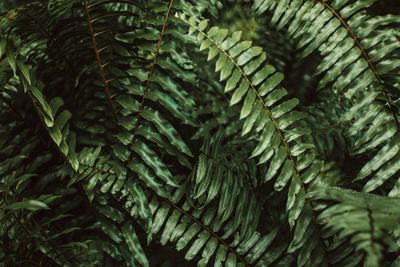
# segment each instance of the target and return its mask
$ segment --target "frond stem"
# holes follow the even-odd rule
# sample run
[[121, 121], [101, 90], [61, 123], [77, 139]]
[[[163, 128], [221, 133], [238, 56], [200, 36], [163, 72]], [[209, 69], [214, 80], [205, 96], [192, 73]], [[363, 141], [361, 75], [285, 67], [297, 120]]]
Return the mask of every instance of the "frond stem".
[[371, 245], [371, 249], [377, 254], [379, 254], [375, 245], [373, 244], [378, 241], [377, 240], [375, 237], [375, 231], [374, 220], [372, 215], [372, 211], [368, 204], [366, 208], [367, 210], [368, 222], [371, 232], [370, 237]]
[[175, 0], [170, 0], [167, 11], [164, 21], [162, 29], [160, 33], [160, 36], [157, 43], [153, 60], [150, 71], [147, 78], [145, 87], [141, 100], [140, 106], [138, 111], [136, 115], [137, 120], [134, 127], [132, 131], [133, 132], [132, 143], [134, 142], [135, 134], [140, 125], [141, 121], [141, 113], [143, 112], [145, 103], [145, 99], [149, 91], [149, 89], [150, 83], [155, 71], [156, 63], [157, 62], [164, 34], [166, 30], [168, 19], [170, 15], [172, 9], [173, 1]]
[[[379, 84], [383, 85], [383, 82], [378, 71], [359, 39], [354, 32], [353, 32], [348, 24], [338, 11], [337, 11], [331, 6], [327, 2], [320, 0], [309, 0], [316, 3], [321, 5], [328, 10], [339, 20], [341, 24], [345, 29], [351, 37], [360, 51], [362, 56], [366, 61], [370, 69], [373, 73], [375, 78]], [[389, 94], [386, 89], [383, 89], [383, 93], [388, 101], [389, 107], [390, 105], [390, 110], [395, 110], [392, 108], [396, 107], [393, 100]], [[396, 114], [392, 112], [397, 128], [400, 132], [400, 123], [398, 118]]]
[[357, 37], [353, 31], [352, 31], [347, 23], [338, 11], [337, 11], [325, 1], [317, 0], [310, 0], [313, 2], [321, 5], [327, 9], [339, 20], [342, 25], [346, 30], [354, 41], [356, 45], [359, 49], [360, 50], [362, 55], [365, 59], [366, 60], [368, 65], [374, 74], [374, 75], [379, 81], [379, 73], [378, 71], [372, 62], [369, 56]]
[[207, 226], [201, 222], [189, 213], [184, 210], [180, 207], [175, 204], [171, 201], [169, 199], [160, 197], [161, 198], [173, 207], [182, 213], [190, 219], [195, 223], [208, 232], [222, 244], [227, 247], [229, 251], [235, 255], [244, 265], [248, 267], [251, 266], [238, 252], [225, 241], [214, 232]]
[[[180, 207], [167, 198], [159, 196], [156, 193], [156, 197], [166, 202], [174, 208], [186, 216], [195, 223], [197, 224], [211, 235], [217, 239], [219, 243], [220, 243], [227, 247], [229, 251], [235, 255], [239, 260], [245, 264], [245, 266], [249, 267], [251, 266], [238, 252], [225, 241], [214, 232], [207, 226], [201, 222], [193, 216], [188, 212], [184, 210]], [[109, 170], [104, 170], [95, 166], [91, 166], [86, 164], [80, 164], [85, 167], [96, 171], [102, 173], [107, 173], [110, 175], [116, 176], [116, 173], [113, 172]]]
[[[289, 148], [289, 146], [285, 139], [283, 134], [279, 128], [278, 124], [274, 117], [273, 117], [272, 113], [267, 106], [264, 100], [249, 78], [242, 69], [230, 55], [217, 43], [204, 32], [194, 25], [190, 25], [187, 21], [183, 20], [186, 23], [193, 27], [218, 48], [234, 65], [236, 69], [240, 72], [242, 76], [246, 81], [252, 89], [254, 93], [261, 103], [262, 103], [264, 111], [265, 111], [270, 119], [273, 123], [276, 132], [279, 136], [281, 143], [285, 148], [287, 152], [289, 159], [292, 163], [294, 167], [294, 170], [299, 178], [301, 186], [306, 193], [307, 191], [306, 186], [304, 182], [301, 178], [299, 170], [298, 170], [296, 161]], [[316, 213], [313, 207], [311, 199], [309, 202], [311, 208], [313, 220], [315, 222], [316, 226], [319, 226], [317, 219]], [[321, 244], [324, 248], [326, 252], [327, 250], [325, 245], [322, 241]], [[320, 227], [318, 227], [317, 227], [320, 234], [321, 232]]]
[[339, 126], [342, 126], [350, 124], [355, 122], [357, 120], [355, 119], [351, 119], [353, 120], [348, 120], [344, 121], [329, 125], [319, 128], [318, 128], [315, 130], [322, 131], [329, 129], [334, 128], [335, 128]]
[[273, 116], [272, 113], [267, 106], [264, 100], [255, 87], [248, 76], [246, 75], [242, 69], [230, 55], [216, 42], [205, 33], [196, 26], [191, 25], [189, 25], [193, 27], [217, 47], [234, 65], [236, 69], [240, 72], [242, 76], [246, 81], [252, 89], [254, 93], [261, 103], [262, 103], [264, 111], [265, 111], [272, 122], [274, 126], [276, 132], [279, 136], [282, 145], [284, 146], [290, 160], [293, 163], [296, 174], [300, 176], [299, 170], [298, 170], [296, 162], [289, 148], [288, 144], [285, 139], [283, 134], [279, 128], [279, 126], [277, 122]]
[[86, 16], [92, 43], [93, 51], [94, 49], [97, 65], [98, 65], [99, 75], [104, 87], [104, 90], [107, 101], [111, 111], [114, 118], [115, 119], [117, 118], [116, 113], [112, 104], [112, 101], [109, 86], [106, 77], [105, 73], [104, 66], [101, 61], [100, 52], [97, 46], [97, 43], [95, 34], [91, 15], [90, 16], [87, 0], [83, 0], [84, 11]]

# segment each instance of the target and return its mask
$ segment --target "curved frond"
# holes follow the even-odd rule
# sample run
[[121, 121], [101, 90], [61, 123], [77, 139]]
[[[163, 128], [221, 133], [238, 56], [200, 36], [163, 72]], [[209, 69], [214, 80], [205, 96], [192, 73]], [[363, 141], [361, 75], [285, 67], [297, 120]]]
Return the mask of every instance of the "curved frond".
[[[390, 64], [397, 60], [399, 51], [398, 32], [396, 31], [399, 21], [398, 15], [372, 16], [367, 11], [375, 1], [358, 1], [352, 2], [308, 0], [300, 1], [265, 1], [254, 1], [254, 8], [259, 15], [269, 10], [272, 15], [271, 22], [279, 29], [285, 28], [289, 37], [295, 39], [303, 57], [307, 56], [316, 50], [321, 54], [322, 60], [315, 71], [315, 75], [320, 75], [319, 88], [328, 88], [338, 94], [351, 99], [352, 107], [342, 115], [342, 121], [355, 121], [347, 134], [352, 137], [356, 135], [359, 139], [353, 146], [352, 150], [354, 154], [368, 153], [374, 155], [371, 159], [360, 171], [357, 180], [369, 178], [364, 187], [364, 191], [369, 192], [375, 190], [390, 179], [396, 179], [394, 176], [397, 171], [398, 153], [394, 151], [378, 164], [375, 163], [377, 159], [397, 142], [400, 127], [397, 108], [395, 102], [399, 82], [394, 74], [399, 71], [395, 64]], [[398, 190], [396, 185], [390, 192], [390, 196], [398, 196]]]
[[[303, 117], [302, 113], [292, 110], [298, 104], [298, 99], [281, 100], [288, 93], [279, 85], [283, 78], [283, 74], [275, 71], [273, 66], [265, 63], [266, 55], [260, 47], [252, 47], [250, 41], [240, 41], [241, 33], [237, 32], [228, 38], [228, 31], [217, 27], [212, 27], [206, 33], [207, 21], [203, 20], [199, 22], [193, 17], [187, 20], [184, 16], [180, 17], [190, 25], [190, 33], [196, 33], [200, 44], [200, 50], [209, 49], [207, 61], [217, 57], [216, 66], [216, 71], [220, 72], [220, 81], [227, 80], [225, 87], [225, 92], [233, 91], [230, 104], [243, 103], [241, 108], [240, 119], [245, 119], [242, 130], [242, 136], [253, 132], [259, 141], [251, 157], [259, 157], [258, 164], [268, 165], [263, 176], [258, 182], [262, 184], [276, 177], [274, 188], [279, 191], [288, 186], [288, 196], [286, 208], [290, 227], [296, 226], [294, 230], [294, 238], [288, 252], [293, 252], [299, 249], [308, 240], [309, 234], [313, 233], [314, 237], [318, 239], [318, 228], [312, 223], [313, 213], [311, 203], [307, 203], [305, 197], [306, 191], [305, 184], [311, 183], [318, 176], [322, 163], [315, 158], [314, 145], [301, 142], [303, 136], [308, 133], [306, 129], [294, 127], [294, 123]], [[308, 264], [327, 264], [323, 256]], [[306, 257], [301, 264], [306, 264], [310, 259]], [[325, 251], [317, 251], [323, 255]], [[302, 163], [298, 167], [298, 162]]]
[[[325, 236], [332, 236], [336, 234], [335, 242], [330, 245], [334, 249], [340, 249], [340, 247], [334, 248], [348, 239], [355, 250], [364, 253], [364, 266], [378, 266], [382, 259], [385, 246], [389, 246], [391, 253], [398, 253], [398, 248], [394, 243], [398, 238], [398, 228], [400, 220], [399, 198], [386, 198], [339, 188], [331, 187], [326, 187], [322, 189], [317, 189], [309, 193], [310, 197], [316, 200], [333, 201], [335, 204], [324, 207], [318, 216], [318, 220], [325, 224], [323, 228], [323, 232]], [[344, 252], [337, 252], [342, 254]]]

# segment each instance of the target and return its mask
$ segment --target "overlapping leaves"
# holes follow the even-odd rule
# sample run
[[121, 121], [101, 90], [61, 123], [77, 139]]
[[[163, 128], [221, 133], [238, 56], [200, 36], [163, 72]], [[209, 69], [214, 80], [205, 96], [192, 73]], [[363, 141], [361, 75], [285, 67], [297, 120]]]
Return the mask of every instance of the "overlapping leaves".
[[[342, 114], [339, 122], [348, 121], [354, 122], [347, 135], [353, 138], [357, 135], [357, 140], [353, 145], [352, 150], [353, 154], [374, 153], [369, 162], [363, 167], [358, 175], [357, 180], [369, 178], [364, 187], [364, 191], [371, 192], [386, 183], [393, 184], [392, 178], [397, 181], [395, 186], [389, 191], [389, 195], [398, 196], [398, 180], [395, 176], [399, 169], [397, 162], [399, 154], [397, 150], [399, 125], [398, 108], [395, 103], [398, 89], [398, 63], [399, 44], [397, 31], [399, 20], [398, 15], [371, 16], [368, 11], [375, 1], [357, 1], [353, 2], [339, 1], [313, 1], [309, 0], [299, 1], [278, 1], [254, 1], [254, 8], [259, 15], [269, 10], [272, 14], [271, 21], [278, 29], [285, 29], [289, 37], [295, 39], [301, 54], [304, 58], [316, 50], [322, 55], [322, 60], [315, 71], [315, 75], [322, 76], [318, 88], [329, 88], [339, 95], [344, 95], [351, 99], [352, 107], [346, 112]], [[382, 154], [386, 154], [386, 158], [382, 159]]]
[[[284, 74], [275, 71], [274, 67], [266, 63], [266, 55], [260, 47], [252, 47], [250, 41], [240, 41], [241, 33], [237, 32], [228, 37], [228, 31], [215, 26], [206, 31], [207, 21], [203, 20], [199, 22], [193, 17], [187, 20], [184, 16], [180, 17], [190, 25], [190, 33], [197, 33], [200, 50], [209, 49], [207, 61], [217, 57], [215, 70], [220, 72], [220, 81], [227, 80], [225, 87], [225, 92], [233, 91], [230, 104], [243, 103], [239, 119], [245, 119], [242, 130], [242, 135], [252, 134], [254, 138], [258, 139], [257, 145], [250, 158], [259, 157], [258, 164], [267, 165], [258, 183], [262, 184], [276, 177], [274, 188], [279, 191], [289, 184], [287, 206], [289, 224], [291, 228], [295, 226], [292, 243], [288, 250], [293, 253], [306, 243], [313, 243], [318, 242], [318, 231], [315, 227], [315, 222], [311, 222], [313, 214], [311, 204], [306, 202], [304, 184], [310, 183], [318, 177], [322, 163], [315, 159], [314, 145], [301, 142], [303, 136], [310, 133], [308, 129], [297, 126], [295, 122], [303, 118], [303, 114], [292, 109], [299, 103], [297, 99], [282, 100], [287, 91], [279, 86]], [[302, 253], [298, 260], [300, 265], [307, 264], [326, 264], [323, 248], [318, 246], [315, 253], [323, 256], [316, 259]], [[309, 239], [310, 234], [314, 237]]]

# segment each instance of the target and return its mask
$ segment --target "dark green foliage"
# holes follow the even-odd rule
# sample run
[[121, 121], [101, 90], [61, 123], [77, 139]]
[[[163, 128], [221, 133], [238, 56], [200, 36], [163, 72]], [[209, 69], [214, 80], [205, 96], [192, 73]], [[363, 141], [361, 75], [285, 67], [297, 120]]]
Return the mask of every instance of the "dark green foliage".
[[392, 1], [356, 0], [255, 0], [251, 1], [127, 0], [51, 0], [47, 1], [5, 1], [1, 3], [0, 40], [0, 266], [336, 266], [398, 267], [400, 263], [400, 126], [399, 121], [400, 17]]

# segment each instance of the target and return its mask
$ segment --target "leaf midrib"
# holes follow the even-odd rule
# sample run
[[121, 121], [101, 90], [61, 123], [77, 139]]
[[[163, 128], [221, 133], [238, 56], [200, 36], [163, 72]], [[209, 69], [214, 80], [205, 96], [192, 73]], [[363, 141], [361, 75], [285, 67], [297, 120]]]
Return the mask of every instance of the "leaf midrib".
[[[383, 82], [377, 69], [369, 56], [367, 52], [356, 35], [352, 30], [344, 18], [340, 15], [341, 14], [326, 2], [319, 0], [308, 0], [321, 5], [328, 10], [337, 18], [353, 40], [356, 46], [360, 51], [362, 56], [367, 63], [369, 68], [372, 72], [377, 82], [382, 85]], [[391, 107], [395, 107], [394, 102], [389, 94], [386, 89], [383, 88], [382, 91], [390, 106]], [[393, 117], [398, 130], [400, 132], [400, 123], [395, 112], [391, 111]]]
[[267, 106], [264, 100], [255, 87], [252, 83], [250, 79], [244, 72], [242, 69], [236, 62], [223, 48], [204, 32], [197, 27], [197, 26], [192, 25], [188, 24], [193, 27], [199, 32], [203, 35], [215, 45], [234, 65], [236, 69], [240, 72], [242, 76], [246, 81], [252, 89], [254, 93], [260, 102], [262, 103], [264, 111], [265, 111], [270, 119], [273, 123], [275, 131], [279, 136], [282, 145], [284, 146], [289, 158], [293, 164], [296, 174], [300, 176], [299, 170], [298, 170], [296, 162], [289, 148], [288, 144], [285, 139], [283, 134], [279, 128], [278, 124], [274, 117], [273, 117], [272, 113]]

